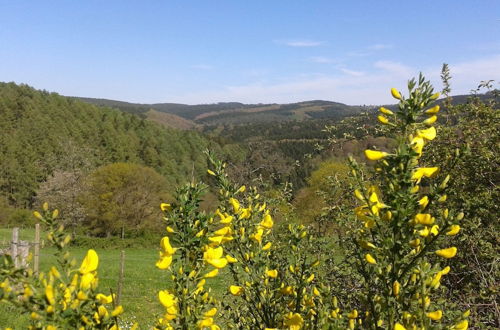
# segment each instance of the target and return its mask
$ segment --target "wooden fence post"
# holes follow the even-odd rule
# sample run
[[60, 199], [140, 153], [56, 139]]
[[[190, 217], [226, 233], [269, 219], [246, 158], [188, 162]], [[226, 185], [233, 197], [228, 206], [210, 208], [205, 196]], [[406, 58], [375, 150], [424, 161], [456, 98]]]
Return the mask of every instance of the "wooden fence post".
[[40, 248], [40, 225], [38, 222], [35, 226], [35, 233], [34, 252], [34, 273], [37, 274], [38, 274], [39, 270], [39, 266]]
[[14, 262], [15, 269], [19, 267], [18, 250], [19, 233], [19, 229], [18, 227], [14, 227], [12, 233], [11, 252], [11, 256]]
[[119, 275], [117, 292], [116, 305], [120, 305], [121, 300], [122, 292], [124, 277], [124, 273], [125, 255], [125, 251], [123, 250], [121, 250], [120, 259], [120, 268]]

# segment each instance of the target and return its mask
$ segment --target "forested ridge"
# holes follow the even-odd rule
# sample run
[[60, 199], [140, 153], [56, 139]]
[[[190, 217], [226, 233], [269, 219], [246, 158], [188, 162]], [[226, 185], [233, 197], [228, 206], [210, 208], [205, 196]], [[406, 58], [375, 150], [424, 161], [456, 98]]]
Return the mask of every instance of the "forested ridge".
[[211, 142], [196, 131], [183, 131], [165, 128], [136, 116], [105, 107], [100, 107], [45, 91], [38, 91], [26, 85], [17, 85], [13, 83], [0, 83], [0, 194], [6, 197], [11, 205], [18, 207], [31, 207], [38, 188], [55, 170], [71, 171], [85, 166], [92, 168], [107, 164], [118, 162], [134, 163], [151, 167], [166, 178], [168, 184], [173, 185], [184, 181], [192, 175], [199, 176], [204, 170], [206, 162], [201, 151], [208, 147], [219, 150], [217, 143]]

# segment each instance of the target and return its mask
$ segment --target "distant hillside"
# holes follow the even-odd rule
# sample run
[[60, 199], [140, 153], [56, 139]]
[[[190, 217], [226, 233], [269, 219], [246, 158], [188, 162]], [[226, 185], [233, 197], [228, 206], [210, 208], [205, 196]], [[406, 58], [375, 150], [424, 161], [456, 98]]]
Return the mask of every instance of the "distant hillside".
[[[317, 100], [286, 104], [244, 104], [235, 102], [193, 105], [171, 103], [139, 104], [103, 99], [77, 98], [88, 103], [116, 108], [125, 112], [132, 113], [159, 123], [165, 126], [183, 129], [189, 129], [200, 125], [241, 124], [257, 123], [281, 121], [292, 121], [310, 119], [340, 119], [374, 109], [376, 106], [352, 106], [336, 102]], [[452, 104], [464, 104], [471, 95], [455, 95]], [[160, 113], [168, 113], [172, 117], [165, 117], [155, 113], [147, 115], [151, 109]], [[492, 96], [480, 93], [479, 97], [484, 100]], [[386, 106], [392, 109], [395, 104]]]
[[185, 130], [192, 129], [196, 127], [195, 123], [191, 121], [175, 115], [169, 113], [163, 112], [158, 111], [153, 109], [151, 109], [144, 113], [145, 118], [149, 120], [157, 123], [165, 127], [169, 128], [173, 128]]
[[166, 127], [181, 129], [190, 129], [194, 128], [196, 124], [192, 121], [182, 116], [178, 116], [172, 112], [160, 110], [159, 108], [170, 107], [174, 108], [178, 107], [182, 107], [185, 105], [177, 104], [162, 104], [163, 107], [158, 107], [148, 104], [139, 104], [113, 100], [81, 97], [70, 97], [70, 98], [82, 101], [86, 103], [113, 108], [132, 114], [137, 115], [142, 118], [156, 122]]
[[[193, 174], [198, 178], [206, 173], [206, 160], [202, 152], [207, 147], [220, 151], [222, 147], [195, 131], [182, 131], [165, 127], [173, 121], [174, 115], [148, 110], [141, 114], [158, 122], [165, 122], [164, 127], [130, 114], [106, 107], [99, 107], [74, 99], [43, 91], [36, 90], [26, 85], [17, 85], [13, 83], [0, 83], [0, 196], [6, 197], [11, 204], [18, 206], [30, 206], [40, 183], [56, 170], [73, 171], [85, 166], [92, 168], [115, 162], [127, 162], [145, 165], [153, 168], [166, 177], [169, 184], [173, 185], [189, 180]], [[181, 117], [174, 125], [189, 128], [190, 123]]]
[[[197, 125], [234, 124], [297, 120], [324, 118], [337, 119], [359, 113], [367, 109], [366, 107], [356, 106], [349, 106], [341, 103], [318, 100], [287, 104], [244, 104], [236, 102], [210, 104], [192, 105], [169, 103], [147, 104], [137, 104], [105, 99], [77, 98], [82, 101], [92, 104], [111, 107], [147, 118], [147, 112], [152, 109], [158, 112], [170, 114], [177, 117], [162, 118], [162, 125], [184, 129], [193, 127]], [[149, 117], [150, 120], [158, 121], [158, 115]], [[179, 121], [178, 116], [184, 118], [184, 122]]]

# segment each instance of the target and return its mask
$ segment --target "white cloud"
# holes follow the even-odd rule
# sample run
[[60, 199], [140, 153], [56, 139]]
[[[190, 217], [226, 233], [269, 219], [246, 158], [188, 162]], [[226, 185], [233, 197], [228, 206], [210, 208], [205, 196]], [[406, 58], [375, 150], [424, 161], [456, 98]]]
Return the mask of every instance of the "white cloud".
[[[500, 83], [500, 54], [489, 57], [455, 63], [449, 63], [450, 72], [452, 77], [451, 81], [452, 94], [462, 94], [469, 93], [470, 90], [476, 88], [479, 83], [483, 80], [488, 80], [492, 79], [495, 80], [494, 87], [496, 88], [500, 88], [499, 81]], [[440, 67], [435, 69], [438, 73], [440, 71]]]
[[361, 51], [352, 51], [347, 53], [347, 56], [352, 57], [364, 57], [368, 56], [372, 54], [371, 52]]
[[321, 56], [312, 56], [314, 57], [310, 57], [309, 60], [311, 62], [324, 64], [335, 63], [338, 61], [332, 58]]
[[415, 70], [410, 67], [405, 65], [398, 62], [388, 61], [378, 61], [374, 63], [374, 67], [385, 71], [389, 73], [394, 76], [401, 77], [409, 77], [413, 75], [415, 75]]
[[[418, 75], [417, 69], [402, 63], [390, 61], [378, 61], [373, 64], [373, 71], [362, 71], [343, 68], [339, 68], [341, 73], [334, 75], [300, 75], [283, 80], [271, 82], [259, 82], [243, 85], [226, 86], [216, 91], [198, 91], [181, 95], [175, 95], [165, 101], [191, 104], [236, 101], [246, 103], [288, 103], [316, 99], [330, 100], [354, 105], [359, 104], [383, 104], [394, 103], [389, 91], [392, 86], [405, 92], [407, 80]], [[496, 88], [500, 79], [500, 55], [455, 63], [449, 63], [452, 76], [452, 94], [466, 94], [482, 80], [494, 79]], [[439, 77], [441, 65], [421, 69], [425, 76], [431, 80], [437, 90], [441, 90], [441, 83]]]
[[393, 45], [389, 44], [373, 44], [375, 45], [368, 46], [367, 49], [379, 51], [378, 50], [390, 49], [393, 48]]
[[387, 49], [389, 49], [393, 48], [393, 45], [389, 44], [375, 44], [366, 47], [360, 50], [352, 51], [348, 52], [346, 56], [353, 57], [365, 57], [373, 55], [375, 52]]
[[355, 76], [359, 77], [365, 75], [365, 73], [361, 71], [357, 71], [351, 70], [344, 68], [340, 68], [341, 71], [346, 74], [351, 76]]
[[214, 68], [213, 66], [205, 64], [199, 64], [195, 65], [192, 65], [191, 68], [201, 70], [213, 70]]
[[306, 40], [277, 40], [276, 43], [292, 47], [317, 47], [325, 44], [326, 43], [322, 41]]

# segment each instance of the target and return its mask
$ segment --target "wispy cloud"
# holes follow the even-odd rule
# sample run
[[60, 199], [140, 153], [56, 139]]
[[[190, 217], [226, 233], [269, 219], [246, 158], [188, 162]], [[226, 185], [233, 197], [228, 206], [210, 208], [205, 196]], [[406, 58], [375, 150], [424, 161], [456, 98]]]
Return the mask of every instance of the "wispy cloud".
[[388, 61], [378, 61], [374, 63], [374, 67], [378, 69], [380, 69], [387, 72], [394, 76], [399, 77], [409, 77], [415, 74], [415, 70], [412, 68], [408, 66], [398, 62]]
[[389, 44], [373, 44], [375, 45], [368, 46], [367, 49], [372, 50], [378, 51], [379, 50], [389, 49], [393, 48], [393, 45]]
[[293, 47], [316, 47], [321, 46], [325, 44], [325, 42], [321, 41], [310, 40], [306, 40], [302, 39], [303, 40], [276, 40], [275, 42], [282, 45]]
[[456, 63], [449, 63], [450, 71], [452, 77], [451, 82], [452, 93], [466, 93], [477, 86], [482, 80], [488, 80], [492, 79], [495, 80], [494, 88], [500, 88], [499, 81], [500, 83], [500, 54], [498, 54], [490, 57]]
[[209, 70], [213, 70], [214, 68], [213, 66], [205, 64], [195, 64], [197, 65], [192, 65], [191, 68], [194, 69], [200, 70], [204, 70], [208, 71]]
[[368, 56], [372, 54], [372, 52], [362, 51], [352, 51], [347, 53], [347, 56], [352, 57], [364, 57]]
[[351, 70], [344, 68], [340, 68], [340, 71], [350, 76], [353, 76], [360, 77], [364, 75], [365, 75], [365, 73], [361, 71], [357, 71]]
[[[349, 104], [386, 104], [395, 102], [388, 91], [392, 86], [404, 91], [408, 79], [417, 75], [419, 70], [404, 63], [391, 61], [377, 61], [372, 64], [371, 69], [362, 71], [344, 68], [339, 68], [338, 74], [326, 75], [300, 75], [277, 81], [256, 82], [244, 85], [225, 86], [216, 91], [198, 91], [182, 95], [175, 95], [168, 102], [195, 103], [210, 103], [230, 101], [237, 101], [245, 103], [287, 103], [315, 99], [331, 100]], [[452, 76], [452, 94], [466, 94], [482, 80], [495, 79], [497, 88], [500, 77], [500, 54], [494, 56], [453, 63], [449, 63]], [[431, 80], [437, 91], [441, 86], [439, 76], [441, 66], [436, 66], [420, 69]]]
[[384, 50], [393, 48], [393, 44], [383, 44], [379, 43], [381, 44], [375, 44], [362, 48], [361, 50], [351, 51], [347, 53], [347, 56], [352, 57], [366, 57], [372, 55], [376, 52]]
[[335, 63], [339, 61], [337, 60], [329, 57], [319, 56], [314, 56], [307, 59], [311, 62], [316, 63], [320, 63], [324, 64]]

